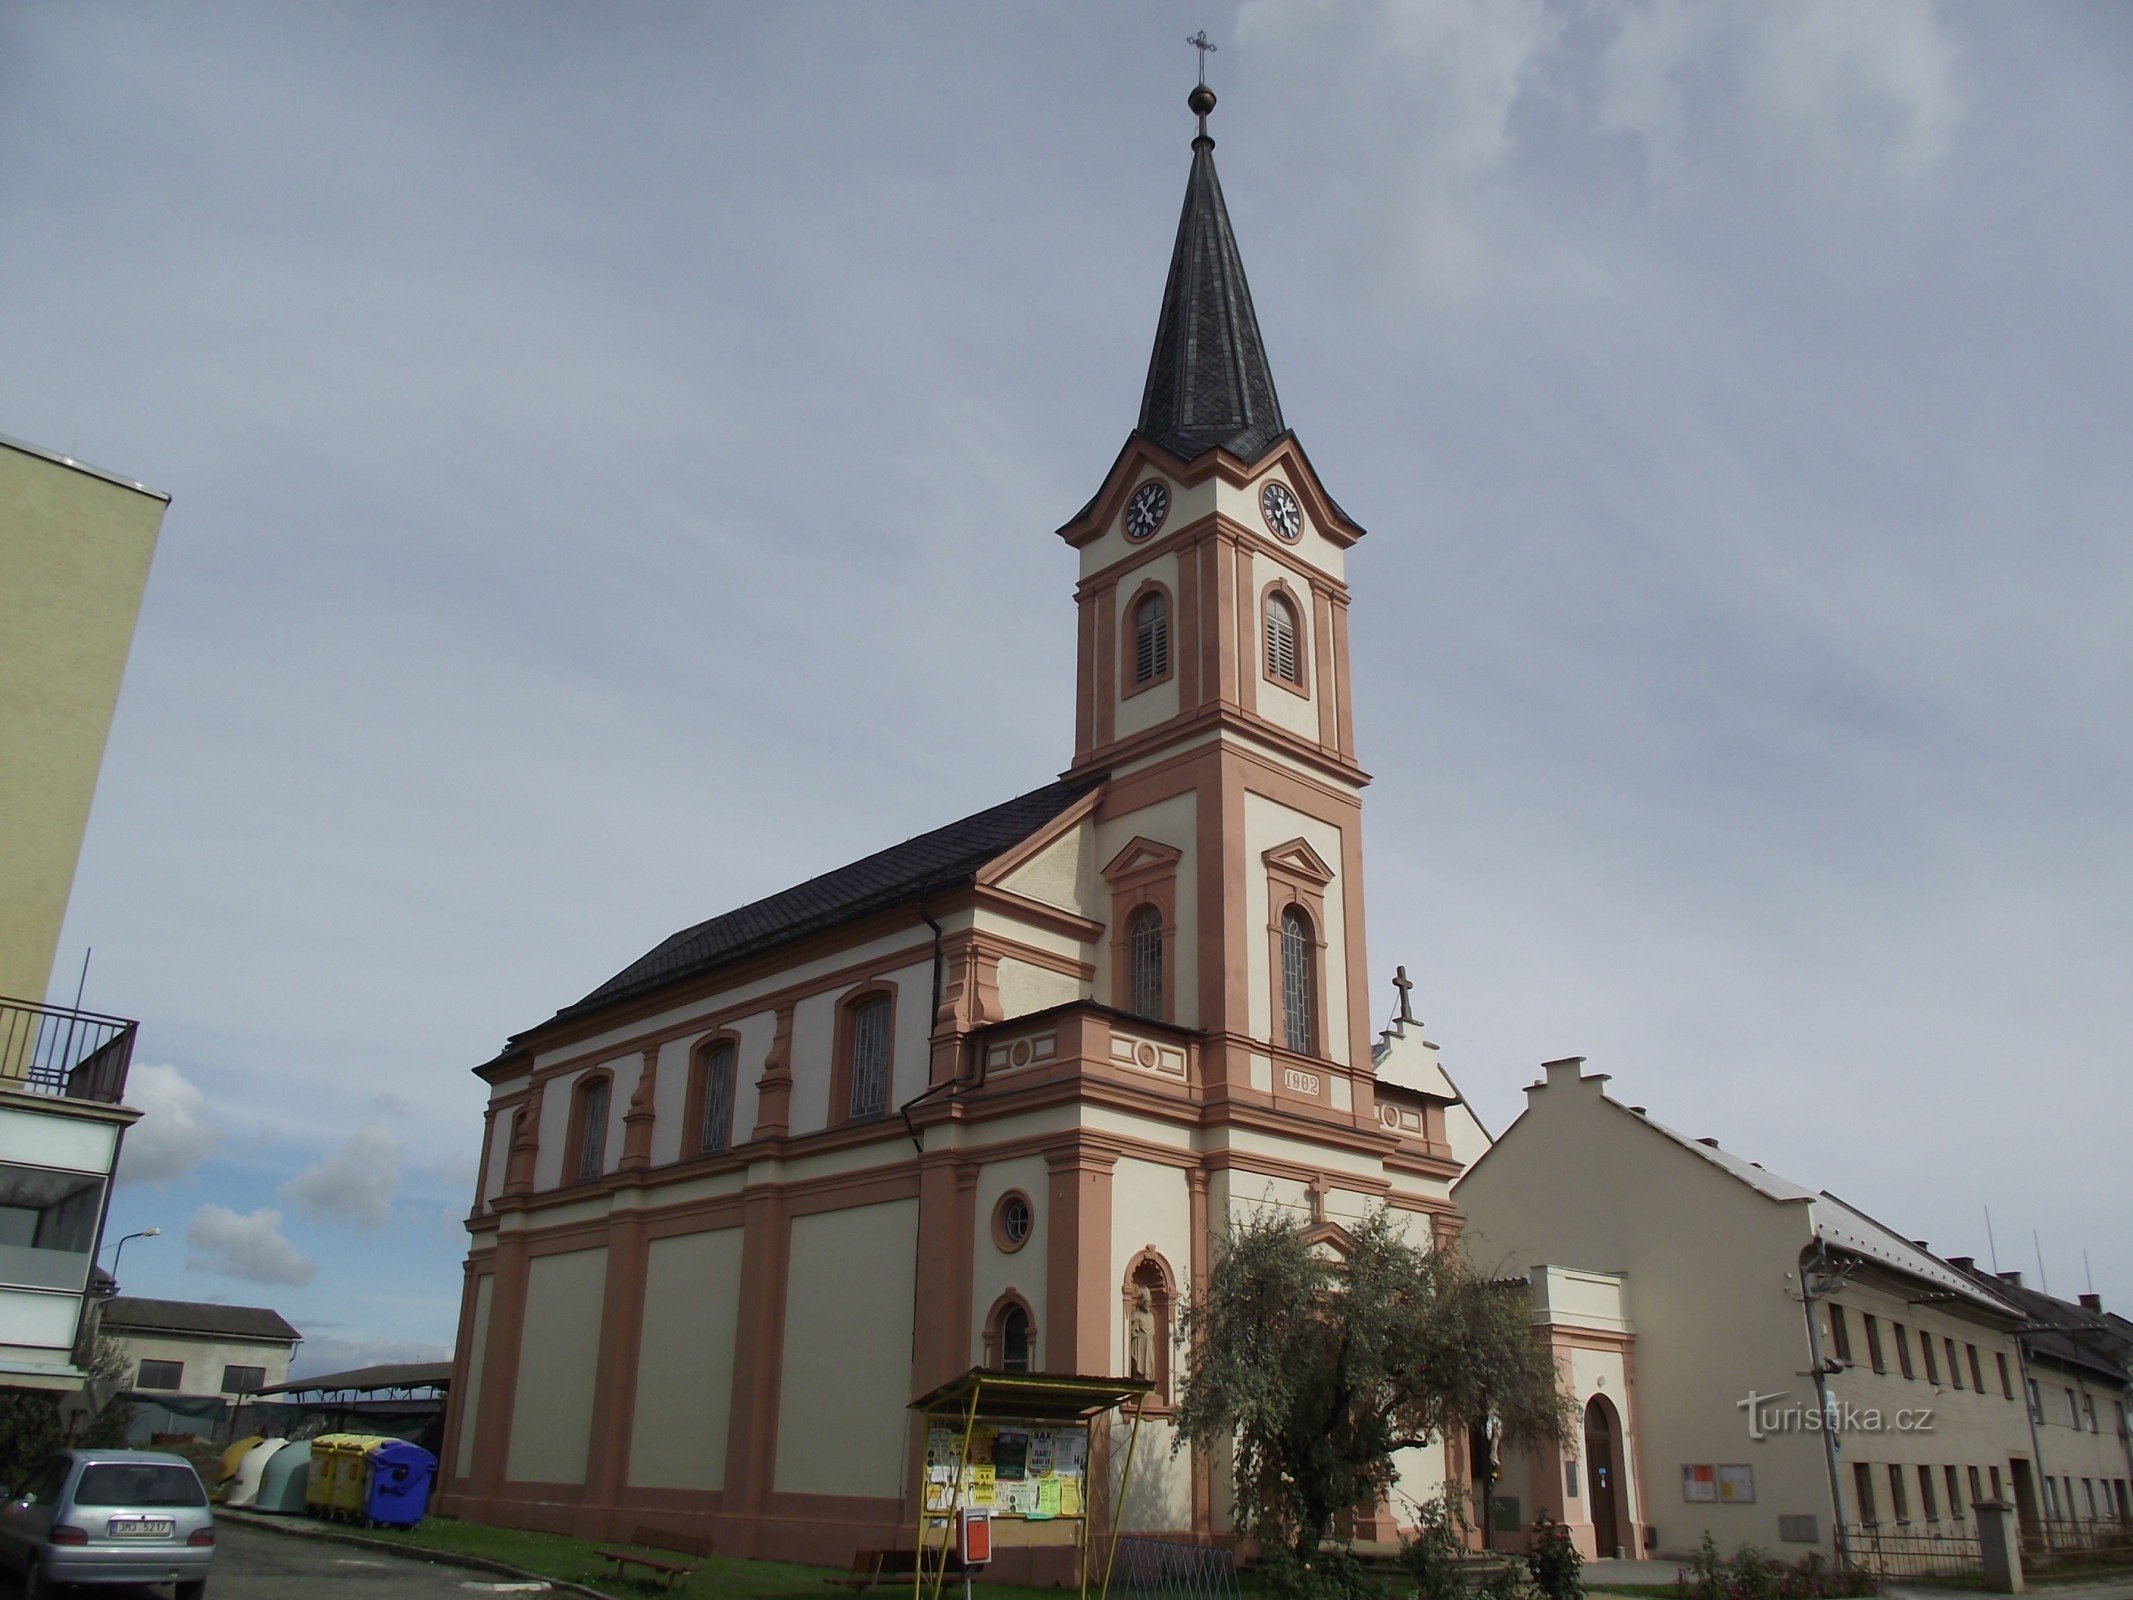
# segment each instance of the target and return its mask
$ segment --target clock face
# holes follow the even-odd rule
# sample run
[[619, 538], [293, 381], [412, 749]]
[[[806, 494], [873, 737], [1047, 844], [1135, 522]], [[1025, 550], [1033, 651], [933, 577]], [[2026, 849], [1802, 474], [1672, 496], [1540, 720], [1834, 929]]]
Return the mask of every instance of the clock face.
[[1262, 514], [1269, 529], [1278, 537], [1287, 542], [1295, 542], [1301, 534], [1301, 515], [1298, 503], [1292, 492], [1282, 482], [1268, 482], [1262, 492], [1261, 501]]
[[1129, 540], [1140, 541], [1151, 537], [1161, 525], [1167, 514], [1169, 498], [1168, 491], [1160, 481], [1151, 480], [1142, 484], [1130, 498], [1124, 516], [1124, 530]]

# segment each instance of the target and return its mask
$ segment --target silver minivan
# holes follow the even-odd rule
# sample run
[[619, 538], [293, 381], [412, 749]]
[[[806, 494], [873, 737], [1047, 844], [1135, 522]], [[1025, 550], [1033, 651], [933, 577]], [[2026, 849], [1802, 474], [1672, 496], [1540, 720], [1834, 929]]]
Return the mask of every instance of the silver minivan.
[[42, 1600], [61, 1584], [173, 1584], [176, 1600], [203, 1600], [216, 1537], [208, 1497], [194, 1468], [181, 1456], [153, 1451], [76, 1449], [56, 1453], [41, 1463], [21, 1486], [0, 1489], [0, 1562], [22, 1574], [24, 1600]]

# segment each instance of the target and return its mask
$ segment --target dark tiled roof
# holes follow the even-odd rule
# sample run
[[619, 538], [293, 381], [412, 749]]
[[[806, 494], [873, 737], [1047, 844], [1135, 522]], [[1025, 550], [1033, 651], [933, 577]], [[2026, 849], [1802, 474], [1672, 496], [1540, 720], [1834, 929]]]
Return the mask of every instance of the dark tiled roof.
[[1094, 787], [1094, 782], [1056, 782], [674, 934], [578, 1002], [556, 1014], [566, 1018], [690, 977], [716, 966], [934, 892], [971, 881], [987, 862], [1036, 832]]
[[1193, 143], [1194, 156], [1146, 382], [1138, 432], [1186, 461], [1219, 446], [1250, 464], [1264, 455], [1287, 432], [1213, 159], [1214, 141], [1203, 133]]
[[2029, 1354], [2067, 1366], [2081, 1367], [2123, 1385], [2133, 1373], [2133, 1348], [2107, 1315], [1973, 1267], [1965, 1274], [1987, 1285], [2022, 1311], [2029, 1322], [2023, 1338]]
[[109, 1331], [159, 1332], [294, 1342], [303, 1336], [277, 1312], [267, 1308], [164, 1300], [119, 1296], [108, 1301], [102, 1311], [102, 1326]]
[[429, 1363], [390, 1363], [324, 1374], [316, 1374], [257, 1391], [260, 1395], [317, 1391], [328, 1392], [370, 1392], [428, 1387], [447, 1388], [450, 1384], [452, 1368], [450, 1361]]

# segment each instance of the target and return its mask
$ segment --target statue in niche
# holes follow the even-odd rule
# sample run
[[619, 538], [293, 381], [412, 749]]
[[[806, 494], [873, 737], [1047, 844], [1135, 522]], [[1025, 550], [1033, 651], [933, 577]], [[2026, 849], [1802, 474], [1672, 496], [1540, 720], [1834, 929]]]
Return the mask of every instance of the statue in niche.
[[1148, 1288], [1142, 1286], [1135, 1289], [1134, 1308], [1129, 1319], [1128, 1342], [1129, 1377], [1153, 1381], [1154, 1375], [1154, 1321], [1152, 1301]]

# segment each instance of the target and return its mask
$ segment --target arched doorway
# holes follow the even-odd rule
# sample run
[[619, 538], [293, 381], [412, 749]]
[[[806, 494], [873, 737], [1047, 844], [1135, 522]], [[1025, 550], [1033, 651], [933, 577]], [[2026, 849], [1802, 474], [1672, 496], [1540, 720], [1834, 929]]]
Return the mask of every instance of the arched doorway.
[[1597, 1554], [1603, 1558], [1614, 1556], [1623, 1546], [1619, 1505], [1619, 1421], [1608, 1398], [1596, 1395], [1589, 1401], [1585, 1410], [1585, 1450], [1591, 1511], [1593, 1519]]

